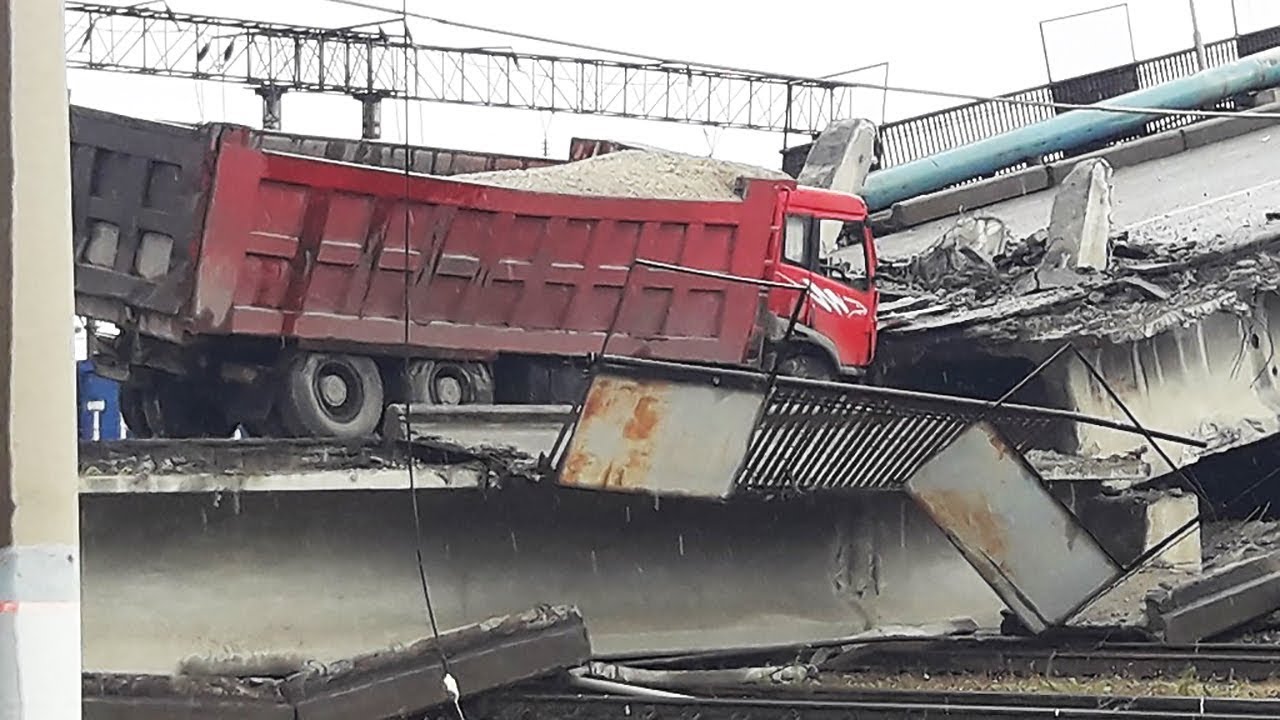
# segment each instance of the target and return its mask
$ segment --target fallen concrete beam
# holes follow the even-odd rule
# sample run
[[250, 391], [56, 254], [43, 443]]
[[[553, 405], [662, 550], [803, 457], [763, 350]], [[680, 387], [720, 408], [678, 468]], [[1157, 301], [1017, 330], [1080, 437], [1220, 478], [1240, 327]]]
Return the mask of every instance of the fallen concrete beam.
[[1169, 644], [1187, 644], [1210, 638], [1247, 623], [1280, 608], [1280, 553], [1271, 553], [1229, 565], [1185, 583], [1152, 591], [1146, 598], [1146, 612], [1149, 629]]
[[297, 709], [297, 720], [346, 720], [350, 718], [398, 717], [452, 702], [444, 683], [445, 670], [438, 655], [442, 649], [463, 698], [496, 688], [561, 671], [588, 661], [592, 651], [582, 617], [576, 609], [565, 607], [546, 607], [445, 633], [438, 644], [428, 639], [403, 650], [386, 651], [358, 657], [336, 669], [324, 668], [300, 673], [284, 681], [283, 694]]
[[331, 664], [312, 667], [284, 679], [242, 678], [234, 674], [199, 676], [116, 675], [86, 673], [83, 678], [84, 720], [170, 720], [176, 718], [198, 718], [205, 720], [335, 720], [351, 718], [401, 717], [453, 702], [443, 685], [444, 669], [439, 657], [442, 651], [463, 698], [581, 665], [592, 656], [584, 621], [578, 610], [567, 607], [543, 607], [443, 633], [438, 644], [431, 638], [405, 648], [368, 654]]
[[1078, 164], [1063, 181], [1054, 198], [1048, 232], [1048, 245], [1036, 274], [1039, 287], [1044, 288], [1077, 285], [1082, 271], [1105, 271], [1109, 263], [1109, 240], [1111, 227], [1112, 189], [1112, 169], [1105, 159], [1094, 159]]
[[175, 720], [179, 718], [198, 720], [296, 720], [293, 706], [286, 702], [280, 693], [278, 681], [264, 680], [250, 682], [235, 678], [191, 678], [170, 676], [85, 673], [82, 677], [82, 720]]

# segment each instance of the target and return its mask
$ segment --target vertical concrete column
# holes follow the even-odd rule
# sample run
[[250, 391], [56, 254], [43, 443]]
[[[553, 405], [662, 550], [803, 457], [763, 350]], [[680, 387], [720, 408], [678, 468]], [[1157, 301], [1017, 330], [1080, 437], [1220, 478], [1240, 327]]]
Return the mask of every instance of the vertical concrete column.
[[81, 717], [80, 668], [80, 619], [72, 278], [67, 84], [63, 52], [63, 3], [56, 0], [4, 0], [0, 5], [0, 284], [0, 495], [0, 720], [62, 720]]
[[263, 114], [262, 125], [264, 130], [279, 131], [282, 126], [282, 99], [285, 92], [284, 88], [272, 85], [265, 85], [255, 88], [255, 93], [262, 99], [263, 107]]
[[375, 140], [381, 137], [381, 111], [382, 95], [374, 93], [356, 96], [362, 106], [362, 138], [368, 140]]

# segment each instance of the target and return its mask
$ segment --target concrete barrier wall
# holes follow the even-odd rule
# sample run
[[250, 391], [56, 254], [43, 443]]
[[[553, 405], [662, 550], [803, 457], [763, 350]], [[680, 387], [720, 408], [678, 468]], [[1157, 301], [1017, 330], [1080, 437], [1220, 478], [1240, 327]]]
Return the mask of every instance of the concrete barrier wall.
[[[493, 493], [435, 490], [420, 492], [427, 571], [441, 625], [450, 627], [546, 602], [579, 604], [598, 651], [682, 648], [809, 640], [850, 634], [876, 624], [937, 621], [965, 615], [995, 623], [1000, 603], [942, 535], [901, 495], [779, 503], [715, 503], [662, 500], [586, 492], [509, 490]], [[403, 491], [92, 495], [82, 497], [84, 659], [86, 670], [169, 673], [187, 655], [271, 652], [328, 660], [429, 635], [414, 557], [414, 534], [409, 498]]]

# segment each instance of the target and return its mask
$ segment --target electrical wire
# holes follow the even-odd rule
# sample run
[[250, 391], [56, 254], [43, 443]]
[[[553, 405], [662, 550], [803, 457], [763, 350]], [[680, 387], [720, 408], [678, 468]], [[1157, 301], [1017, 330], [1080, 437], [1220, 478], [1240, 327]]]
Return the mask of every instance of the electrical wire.
[[[423, 599], [437, 657], [441, 666], [443, 685], [461, 720], [466, 720], [460, 704], [460, 693], [456, 679], [451, 674], [449, 661], [441, 642], [441, 635], [424, 560], [425, 552], [413, 454], [410, 415], [406, 408], [403, 418], [405, 439], [410, 445], [407, 467], [408, 484], [415, 537], [415, 558]], [[404, 265], [404, 319], [403, 328], [404, 356], [402, 370], [405, 389], [410, 389], [411, 349], [411, 297], [413, 268], [410, 262], [410, 228], [411, 224], [410, 193], [412, 174], [410, 156], [412, 149], [408, 130], [410, 118], [410, 101], [406, 97], [403, 102], [404, 120], [402, 129], [404, 158], [402, 203], [403, 211], [402, 261]], [[407, 0], [402, 0], [403, 6], [402, 22], [407, 36], [408, 32]], [[410, 69], [409, 52], [407, 48], [404, 54], [404, 71], [407, 79]]]
[[[1110, 113], [1161, 117], [1218, 118], [1238, 118], [1244, 113], [1235, 111], [1178, 109], [1053, 102], [893, 85], [850, 81], [834, 81], [826, 78], [777, 73], [742, 67], [659, 56], [560, 39], [448, 19], [443, 17], [404, 10], [406, 21], [410, 17], [447, 26], [530, 41], [648, 61], [661, 66], [671, 66], [730, 73], [815, 85], [821, 87], [863, 89], [975, 102], [982, 102], [1056, 110], [1091, 110]], [[395, 10], [360, 0], [324, 0], [330, 3], [379, 12], [396, 14]], [[1280, 112], [1248, 112], [1251, 118], [1280, 120]]]

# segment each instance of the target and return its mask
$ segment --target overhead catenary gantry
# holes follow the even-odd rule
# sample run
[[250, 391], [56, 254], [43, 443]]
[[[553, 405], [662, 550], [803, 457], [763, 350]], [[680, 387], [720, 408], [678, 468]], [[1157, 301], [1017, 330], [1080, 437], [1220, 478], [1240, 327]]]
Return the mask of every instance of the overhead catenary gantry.
[[163, 8], [67, 2], [65, 38], [68, 67], [234, 83], [251, 86], [263, 99], [265, 128], [279, 128], [282, 94], [293, 91], [345, 94], [363, 102], [364, 137], [378, 137], [381, 100], [388, 98], [665, 121], [729, 128], [816, 135], [836, 119], [856, 117], [855, 103], [878, 91], [843, 82], [721, 70], [695, 66], [566, 57], [495, 50], [419, 45], [401, 34], [345, 28], [330, 29], [176, 13]]

